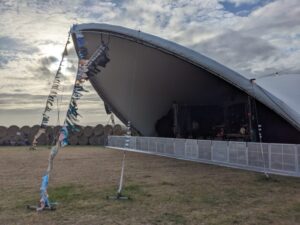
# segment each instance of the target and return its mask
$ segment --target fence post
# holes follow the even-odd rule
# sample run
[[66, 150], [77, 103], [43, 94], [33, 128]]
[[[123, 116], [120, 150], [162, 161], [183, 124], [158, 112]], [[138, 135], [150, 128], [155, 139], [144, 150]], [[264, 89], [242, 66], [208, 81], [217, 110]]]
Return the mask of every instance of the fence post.
[[210, 145], [211, 149], [211, 161], [214, 161], [214, 157], [213, 150], [214, 152], [213, 146], [213, 142], [211, 139], [211, 147]]
[[248, 156], [249, 158], [248, 153], [248, 142], [246, 142], [246, 150], [245, 148], [246, 153], [245, 151], [246, 157], [246, 165], [249, 166], [249, 160]]
[[185, 143], [184, 147], [185, 145], [184, 150], [184, 157], [186, 160], [186, 150], [187, 140], [185, 138]]
[[196, 157], [198, 161], [199, 158], [199, 145], [198, 141], [196, 141], [197, 145], [196, 146], [197, 150], [196, 151]]
[[[269, 166], [269, 170], [273, 169], [272, 168], [271, 163], [272, 162], [271, 155], [272, 151], [271, 150], [271, 143], [269, 143], [268, 146], [268, 156]], [[263, 147], [262, 150], [263, 152]], [[263, 159], [264, 161], [264, 158]]]
[[173, 148], [174, 156], [176, 156], [176, 149], [175, 146], [176, 148], [175, 140], [174, 138], [173, 141]]
[[230, 156], [229, 152], [230, 148], [229, 145], [230, 147], [229, 143], [230, 145], [229, 141], [226, 141], [227, 145], [227, 162], [230, 163], [229, 156]]
[[147, 137], [147, 150], [149, 153], [149, 143], [150, 139], [151, 138]]

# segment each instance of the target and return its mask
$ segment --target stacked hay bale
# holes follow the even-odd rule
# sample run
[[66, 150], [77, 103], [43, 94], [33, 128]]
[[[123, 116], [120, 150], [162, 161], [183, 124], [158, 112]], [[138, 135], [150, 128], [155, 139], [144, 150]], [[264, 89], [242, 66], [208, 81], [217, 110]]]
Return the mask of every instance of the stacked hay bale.
[[113, 135], [120, 136], [124, 135], [126, 132], [126, 128], [121, 126], [120, 124], [116, 124], [113, 128]]
[[[98, 124], [98, 125], [94, 127], [90, 126], [83, 127], [77, 126], [75, 131], [70, 132], [69, 137], [69, 145], [100, 145], [102, 146], [106, 144], [107, 136], [110, 135], [116, 135], [120, 136], [125, 134], [125, 128], [118, 124], [114, 126], [108, 125], [103, 126], [102, 124]], [[38, 124], [31, 127], [27, 126], [20, 127], [13, 125], [8, 128], [0, 125], [0, 145], [31, 145], [35, 135], [36, 135], [40, 128]], [[57, 139], [61, 126], [48, 126], [45, 131], [38, 139], [38, 145], [53, 145]]]
[[55, 141], [54, 127], [50, 126], [48, 126], [45, 131], [46, 139], [46, 145], [53, 145]]
[[79, 144], [79, 140], [78, 142], [79, 136], [81, 136], [83, 133], [83, 127], [79, 126], [76, 126], [74, 130], [70, 132], [69, 137], [69, 144], [74, 146]]
[[22, 138], [23, 138], [23, 144], [21, 145], [30, 145], [29, 136], [30, 138], [30, 130], [31, 130], [29, 126], [22, 126], [20, 130]]
[[6, 138], [7, 132], [7, 128], [3, 126], [0, 126], [0, 145], [5, 145]]
[[107, 124], [106, 126], [105, 124], [104, 131], [104, 135], [106, 136], [114, 134], [113, 133], [113, 127], [111, 125]]
[[78, 143], [80, 145], [88, 145], [88, 136], [85, 136], [89, 134], [88, 131], [85, 135], [84, 128], [85, 127], [78, 127], [78, 131], [74, 133], [77, 135]]
[[94, 129], [94, 135], [97, 136], [102, 136], [104, 133], [104, 128], [102, 124], [98, 124]]
[[30, 128], [29, 137], [29, 141], [31, 145], [34, 139], [34, 137], [37, 133], [40, 128], [40, 126], [39, 125], [35, 125]]
[[92, 145], [102, 145], [103, 147], [104, 143], [104, 128], [102, 124], [101, 124], [97, 125], [97, 126], [93, 128], [93, 133], [89, 138], [89, 144]]
[[78, 138], [75, 134], [71, 134], [73, 135], [70, 135], [69, 140], [69, 144], [73, 146], [77, 145], [78, 143]]
[[7, 131], [6, 138], [9, 144], [14, 146], [19, 144], [17, 143], [20, 142], [20, 128], [18, 126], [14, 125], [13, 125], [9, 127], [8, 127]]

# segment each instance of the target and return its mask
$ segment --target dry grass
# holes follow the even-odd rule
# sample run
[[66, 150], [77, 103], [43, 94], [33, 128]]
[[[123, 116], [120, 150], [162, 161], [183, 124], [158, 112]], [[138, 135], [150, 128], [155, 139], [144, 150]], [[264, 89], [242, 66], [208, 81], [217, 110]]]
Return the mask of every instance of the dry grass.
[[55, 224], [59, 225], [68, 224], [80, 224], [84, 225], [101, 224], [113, 225], [118, 224], [138, 225], [143, 224], [230, 224], [265, 225], [263, 224], [285, 225], [300, 224], [300, 179], [276, 176], [269, 181], [264, 180], [262, 176], [255, 173], [196, 163], [134, 153], [127, 153], [125, 185], [125, 193], [133, 199], [128, 201], [114, 201], [105, 199], [107, 195], [112, 195], [116, 190], [119, 177], [122, 152], [96, 147], [69, 147], [62, 150], [56, 158], [49, 191], [50, 198], [59, 203], [57, 211], [38, 213], [26, 210], [25, 205], [29, 203], [33, 204], [38, 201], [40, 180], [42, 174], [46, 168], [49, 149], [43, 148], [38, 151], [29, 151], [24, 147], [2, 147], [0, 153], [0, 225], [23, 224]]

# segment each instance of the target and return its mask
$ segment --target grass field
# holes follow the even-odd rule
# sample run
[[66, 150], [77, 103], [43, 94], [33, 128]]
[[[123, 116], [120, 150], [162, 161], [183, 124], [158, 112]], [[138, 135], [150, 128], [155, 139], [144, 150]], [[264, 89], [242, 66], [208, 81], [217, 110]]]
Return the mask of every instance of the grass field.
[[210, 225], [235, 224], [262, 225], [266, 224], [283, 225], [300, 225], [300, 179], [276, 176], [267, 182], [261, 174], [215, 166], [135, 153], [127, 153], [125, 176], [125, 194], [132, 198], [127, 201], [106, 200], [106, 196], [115, 194], [120, 173], [122, 152], [98, 147], [68, 147], [59, 152], [55, 160], [53, 173], [50, 181], [49, 190], [50, 199], [59, 203], [56, 211], [39, 213], [25, 209], [25, 204], [35, 204], [39, 199], [39, 189], [41, 177], [46, 168], [49, 149], [41, 148], [37, 151], [29, 151], [27, 147], [1, 147], [0, 152], [0, 225], [20, 224], [25, 225], [37, 224], [50, 225], [78, 224], [83, 225], [104, 224], [108, 225], [121, 224], [135, 225], [150, 224], [206, 224]]

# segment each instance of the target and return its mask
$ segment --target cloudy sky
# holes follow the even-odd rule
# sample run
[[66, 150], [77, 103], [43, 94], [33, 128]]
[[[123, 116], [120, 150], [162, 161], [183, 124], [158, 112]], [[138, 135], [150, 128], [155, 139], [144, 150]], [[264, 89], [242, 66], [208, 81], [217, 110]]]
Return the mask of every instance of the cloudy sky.
[[[112, 1], [90, 0], [0, 0], [0, 73], [1, 77], [0, 88], [0, 125], [28, 125], [39, 124], [51, 83], [56, 71], [69, 29], [74, 23], [108, 23], [136, 29], [168, 39], [195, 50], [222, 63], [246, 76], [260, 76], [277, 72], [300, 74], [300, 0], [152, 0], [116, 0]], [[107, 123], [108, 118], [104, 113], [103, 105], [93, 89], [87, 84], [90, 91], [79, 102], [80, 111], [83, 116], [80, 123], [87, 124]], [[70, 45], [70, 54], [63, 64], [63, 89], [60, 107], [61, 112], [69, 100], [71, 87], [75, 77], [76, 65], [76, 57]], [[51, 121], [52, 125], [57, 123], [56, 111], [54, 111]]]

